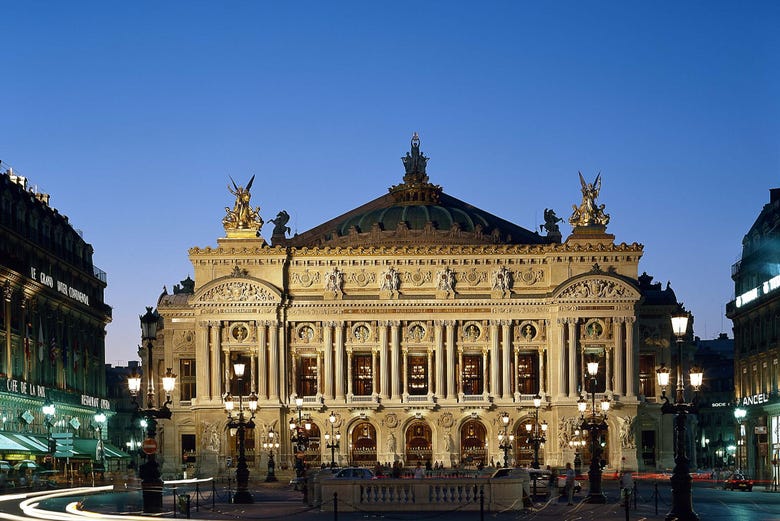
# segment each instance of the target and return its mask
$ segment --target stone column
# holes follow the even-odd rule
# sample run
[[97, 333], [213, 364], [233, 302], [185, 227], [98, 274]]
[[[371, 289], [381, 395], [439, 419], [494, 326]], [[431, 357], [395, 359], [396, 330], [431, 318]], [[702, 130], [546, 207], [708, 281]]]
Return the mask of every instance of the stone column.
[[483, 366], [483, 373], [482, 377], [483, 385], [482, 394], [487, 396], [488, 392], [485, 387], [486, 387], [489, 380], [488, 365], [488, 352], [487, 348], [482, 350]]
[[335, 330], [335, 341], [336, 345], [335, 358], [335, 390], [336, 400], [345, 401], [344, 384], [344, 377], [346, 368], [344, 366], [345, 343], [344, 332], [344, 322], [337, 322]]
[[501, 321], [502, 331], [502, 368], [501, 373], [503, 378], [502, 385], [502, 398], [505, 400], [511, 400], [511, 376], [510, 371], [511, 367], [510, 360], [510, 356], [512, 349], [511, 337], [512, 325], [512, 321]]
[[637, 355], [635, 351], [634, 340], [634, 331], [635, 317], [626, 317], [625, 323], [626, 333], [626, 397], [635, 397], [637, 388], [635, 380], [635, 375], [636, 359]]
[[455, 325], [454, 321], [446, 321], [445, 324], [446, 344], [447, 364], [447, 399], [456, 399], [456, 382], [458, 379], [455, 372], [455, 356], [456, 352], [455, 339]]
[[[515, 391], [516, 401], [520, 401], [521, 400], [519, 391], [520, 387], [519, 376], [517, 369], [516, 369], [512, 378]], [[514, 350], [513, 353], [514, 367], [517, 368], [519, 361], [519, 354], [517, 350]]]
[[346, 351], [347, 357], [347, 396], [351, 397], [354, 393], [353, 392], [353, 364], [352, 362], [353, 352], [351, 348]]
[[268, 327], [269, 331], [270, 346], [269, 347], [269, 369], [268, 373], [269, 379], [269, 400], [276, 402], [278, 402], [280, 397], [279, 378], [279, 336], [277, 330], [277, 326], [275, 322], [271, 322]]
[[258, 397], [262, 400], [267, 400], [268, 396], [268, 370], [267, 355], [268, 351], [267, 346], [267, 326], [265, 322], [256, 322], [257, 328], [257, 337], [258, 341], [257, 345], [258, 355], [258, 374], [259, 378], [258, 383]]
[[556, 375], [558, 386], [558, 390], [557, 394], [559, 399], [565, 397], [567, 393], [566, 388], [566, 327], [565, 329], [566, 319], [559, 319], [557, 320], [559, 344], [556, 350], [559, 356], [558, 363], [558, 370]]
[[[435, 363], [436, 367], [435, 390], [435, 394], [437, 398], [443, 398], [446, 396], [445, 381], [445, 369], [444, 350], [443, 321], [435, 321], [434, 325], [435, 341]], [[429, 391], [433, 391], [431, 388]]]
[[372, 358], [371, 361], [372, 388], [372, 395], [378, 395], [378, 385], [377, 362], [377, 355], [378, 353], [376, 349], [372, 348], [371, 353]]
[[539, 348], [538, 353], [539, 380], [539, 386], [538, 393], [541, 395], [546, 395], [547, 391], [545, 387], [545, 351], [543, 348]]
[[613, 320], [613, 328], [614, 350], [615, 355], [614, 358], [614, 391], [617, 395], [624, 396], [624, 381], [623, 377], [624, 373], [623, 352], [623, 336], [622, 338], [623, 326], [622, 324], [623, 320], [622, 318]]
[[568, 321], [568, 338], [569, 342], [568, 357], [569, 385], [568, 394], [570, 398], [577, 398], [577, 357], [576, 353], [577, 339], [577, 326], [576, 319], [570, 318]]
[[391, 391], [392, 389], [391, 400], [400, 401], [400, 370], [399, 366], [400, 350], [400, 322], [395, 321], [391, 323]]
[[427, 351], [427, 394], [432, 394], [433, 390], [433, 374], [432, 367], [433, 353], [429, 348]]
[[332, 400], [334, 396], [333, 393], [334, 384], [333, 363], [333, 324], [329, 322], [322, 323], [323, 339], [324, 370], [325, 372], [323, 391], [324, 398], [327, 400]]
[[378, 328], [380, 347], [380, 390], [382, 399], [390, 399], [390, 394], [389, 383], [388, 379], [389, 373], [388, 335], [388, 323], [384, 321], [379, 323]]
[[458, 383], [457, 389], [458, 395], [463, 395], [463, 380], [462, 376], [463, 372], [463, 353], [462, 349], [458, 349], [458, 365], [460, 369], [461, 376], [457, 379]]
[[612, 391], [612, 351], [607, 345], [605, 348], [605, 393], [608, 393]]
[[490, 349], [489, 364], [484, 367], [489, 368], [490, 381], [489, 393], [496, 399], [500, 396], [499, 383], [499, 370], [500, 366], [499, 349], [500, 338], [499, 337], [499, 321], [490, 321]]
[[323, 369], [323, 365], [322, 354], [318, 351], [316, 351], [317, 363], [317, 393], [323, 394], [322, 393], [324, 386]]
[[297, 386], [297, 376], [298, 356], [296, 351], [291, 350], [291, 381], [292, 379], [291, 386], [291, 394], [296, 396], [298, 395]]
[[221, 385], [223, 380], [220, 355], [221, 351], [221, 323], [218, 321], [210, 321], [210, 340], [211, 362], [211, 398], [216, 400], [221, 399], [222, 394], [221, 389]]
[[208, 321], [198, 321], [196, 327], [196, 396], [203, 395], [203, 401], [211, 398], [211, 390], [209, 387], [209, 354]]
[[402, 378], [402, 396], [408, 396], [408, 349], [404, 348], [402, 351], [402, 369], [401, 367], [403, 377]]

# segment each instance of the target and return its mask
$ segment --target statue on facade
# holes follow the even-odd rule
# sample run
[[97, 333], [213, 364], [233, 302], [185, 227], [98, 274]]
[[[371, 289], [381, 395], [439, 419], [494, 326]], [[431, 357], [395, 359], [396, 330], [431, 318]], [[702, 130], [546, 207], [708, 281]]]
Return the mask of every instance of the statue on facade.
[[493, 273], [492, 279], [492, 289], [501, 292], [503, 296], [508, 294], [512, 283], [512, 274], [510, 270], [504, 266], [502, 266]]
[[633, 425], [635, 417], [630, 416], [626, 416], [621, 419], [620, 434], [621, 446], [624, 448], [635, 448], [636, 446], [635, 439], [633, 431]]
[[437, 273], [437, 279], [438, 281], [437, 286], [438, 290], [451, 294], [454, 292], [455, 276], [453, 271], [449, 267], [445, 267], [445, 268]]
[[334, 267], [330, 272], [325, 275], [325, 289], [335, 295], [342, 295], [343, 279], [343, 273], [338, 267]]
[[581, 184], [582, 201], [579, 207], [573, 205], [573, 213], [569, 220], [570, 224], [574, 227], [595, 226], [606, 226], [610, 219], [609, 215], [604, 212], [605, 205], [597, 205], [596, 200], [600, 192], [601, 186], [601, 178], [599, 173], [593, 183], [586, 183], [580, 171], [579, 176]]
[[396, 449], [396, 439], [393, 433], [390, 433], [387, 439], [386, 448], [387, 448], [387, 452], [388, 454], [395, 455]]
[[381, 279], [381, 285], [380, 289], [394, 293], [398, 292], [399, 286], [399, 276], [398, 272], [395, 268], [391, 266], [382, 274]]
[[235, 201], [233, 209], [226, 207], [226, 215], [223, 219], [223, 225], [226, 230], [252, 230], [259, 231], [263, 224], [263, 220], [259, 215], [260, 208], [257, 207], [253, 209], [250, 204], [251, 194], [250, 192], [255, 176], [252, 176], [246, 187], [238, 186], [232, 178], [230, 177], [233, 186], [228, 185], [228, 189], [231, 194], [235, 196]]
[[290, 218], [289, 214], [285, 210], [281, 210], [277, 215], [276, 219], [271, 219], [268, 221], [275, 224], [272, 234], [273, 237], [284, 237], [290, 232], [290, 228], [287, 224]]
[[545, 223], [542, 225], [540, 225], [540, 230], [546, 231], [548, 235], [556, 235], [560, 234], [560, 230], [557, 223], [564, 220], [561, 218], [557, 217], [554, 210], [550, 209], [544, 209], [544, 217]]
[[429, 158], [423, 155], [420, 151], [420, 139], [418, 133], [414, 132], [411, 142], [411, 151], [406, 153], [406, 154], [402, 159], [407, 175], [417, 174], [420, 178], [419, 181], [424, 183], [428, 181], [426, 170], [427, 162]]

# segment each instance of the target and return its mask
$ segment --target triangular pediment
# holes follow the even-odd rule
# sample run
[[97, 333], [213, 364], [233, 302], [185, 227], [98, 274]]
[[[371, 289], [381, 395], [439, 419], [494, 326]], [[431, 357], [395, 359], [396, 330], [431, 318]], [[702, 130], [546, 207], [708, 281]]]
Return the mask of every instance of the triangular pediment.
[[265, 281], [246, 276], [237, 277], [232, 275], [216, 279], [206, 284], [195, 292], [190, 301], [193, 306], [206, 305], [275, 305], [281, 303], [281, 293], [279, 289]]

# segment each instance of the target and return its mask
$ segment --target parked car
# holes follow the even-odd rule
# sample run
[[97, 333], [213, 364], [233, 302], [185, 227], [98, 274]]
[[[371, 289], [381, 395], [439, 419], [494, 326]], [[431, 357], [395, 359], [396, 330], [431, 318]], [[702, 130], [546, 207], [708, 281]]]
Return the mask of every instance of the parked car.
[[333, 476], [334, 479], [374, 479], [374, 473], [369, 469], [361, 467], [347, 467], [341, 469], [336, 473]]
[[749, 478], [743, 474], [735, 473], [725, 480], [724, 485], [724, 489], [731, 490], [735, 490], [735, 489], [748, 491], [752, 491], [753, 485], [753, 480]]

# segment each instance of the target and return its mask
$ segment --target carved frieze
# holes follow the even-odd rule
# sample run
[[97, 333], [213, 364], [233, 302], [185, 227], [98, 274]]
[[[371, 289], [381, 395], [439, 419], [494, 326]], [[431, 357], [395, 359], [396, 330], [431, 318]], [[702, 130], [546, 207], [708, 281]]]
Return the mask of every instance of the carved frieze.
[[297, 284], [305, 287], [309, 287], [316, 283], [319, 283], [320, 279], [320, 272], [311, 272], [307, 269], [302, 272], [295, 272], [291, 274], [291, 279], [293, 284]]
[[265, 288], [247, 281], [229, 281], [218, 285], [208, 290], [202, 294], [199, 300], [203, 302], [229, 302], [234, 303], [271, 302], [279, 300]]

